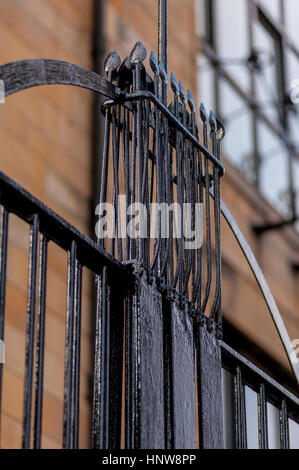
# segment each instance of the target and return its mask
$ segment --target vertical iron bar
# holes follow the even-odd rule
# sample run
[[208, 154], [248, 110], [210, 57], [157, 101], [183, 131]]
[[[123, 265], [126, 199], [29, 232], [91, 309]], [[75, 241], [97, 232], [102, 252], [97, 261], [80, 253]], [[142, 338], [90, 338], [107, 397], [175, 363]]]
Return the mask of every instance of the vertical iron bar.
[[265, 394], [265, 385], [262, 383], [260, 386], [258, 398], [259, 424], [259, 445], [260, 449], [267, 449], [268, 447], [267, 421], [267, 410]]
[[[6, 209], [1, 205], [1, 212], [0, 235], [0, 340], [4, 342], [4, 334], [5, 312], [5, 300], [6, 282], [7, 260], [8, 229], [8, 213]], [[2, 386], [2, 369], [3, 365], [0, 361], [0, 431], [1, 429], [1, 408]]]
[[[126, 217], [125, 221], [127, 227], [128, 224], [128, 219], [127, 212], [130, 201], [130, 174], [129, 169], [130, 147], [130, 124], [129, 111], [125, 107], [123, 110], [123, 152], [124, 178], [125, 184], [126, 206]], [[129, 258], [129, 242], [127, 230], [126, 229], [125, 254], [125, 259], [128, 260]]]
[[[163, 150], [164, 160], [164, 168], [163, 170], [165, 174], [165, 194], [166, 196], [164, 200], [170, 208], [171, 200], [171, 179], [172, 173], [170, 167], [170, 160], [168, 138], [168, 122], [167, 118], [163, 118], [164, 140]], [[172, 228], [173, 224], [172, 219], [172, 211], [168, 211], [168, 219], [166, 223], [168, 226], [168, 235], [167, 240], [165, 246], [165, 252], [163, 264], [161, 270], [161, 276], [166, 276], [166, 284], [167, 282], [167, 269], [169, 265], [169, 256], [171, 251], [172, 237]]]
[[[142, 105], [140, 101], [138, 101], [136, 107], [137, 105], [137, 117], [136, 115], [137, 123], [136, 122], [137, 130], [137, 152], [138, 170], [137, 175], [138, 197], [138, 203], [143, 205], [143, 193], [142, 189], [143, 173], [143, 160], [144, 156], [143, 153], [142, 118]], [[142, 63], [136, 63], [134, 72], [135, 76], [135, 90], [137, 91], [141, 90], [141, 69]], [[141, 235], [139, 235], [138, 240], [138, 258], [142, 263], [144, 260], [143, 240]], [[141, 215], [139, 213], [139, 218]], [[139, 229], [140, 232], [140, 226]]]
[[[168, 63], [168, 0], [159, 0], [159, 11], [158, 34], [158, 60], [163, 63], [167, 73]], [[162, 85], [160, 82], [159, 92], [159, 96], [161, 100], [163, 95], [162, 90]], [[164, 104], [168, 103], [167, 102], [167, 89], [165, 97]]]
[[112, 115], [112, 141], [113, 163], [114, 186], [113, 191], [113, 204], [115, 215], [115, 223], [111, 241], [111, 254], [115, 257], [115, 237], [117, 237], [118, 254], [118, 258], [121, 262], [123, 259], [122, 249], [121, 228], [121, 220], [119, 202], [118, 198], [120, 193], [119, 190], [119, 150], [120, 128], [120, 123], [121, 109], [119, 105], [117, 105], [113, 108]]
[[39, 449], [41, 445], [42, 419], [43, 389], [44, 363], [44, 350], [45, 328], [46, 289], [46, 280], [47, 258], [47, 240], [43, 234], [40, 234], [39, 263], [39, 277], [38, 298], [39, 300], [37, 322], [38, 322], [37, 331], [37, 345], [36, 347], [37, 351], [36, 366], [35, 389], [35, 405], [34, 428], [34, 448]]
[[[179, 190], [181, 194], [179, 203], [181, 212], [181, 223], [180, 246], [180, 262], [181, 264], [179, 280], [179, 290], [182, 294], [184, 290], [184, 283], [186, 271], [186, 264], [187, 250], [184, 250], [184, 203], [186, 202], [185, 198], [187, 193], [185, 170], [187, 172], [188, 163], [187, 148], [187, 140], [182, 133], [180, 143], [181, 146], [180, 151], [181, 151], [180, 158], [180, 167], [181, 173], [180, 186]], [[185, 91], [180, 81], [179, 83], [180, 93], [180, 97], [182, 109], [182, 123], [186, 128], [186, 112], [186, 96]]]
[[[174, 225], [175, 215], [171, 210], [170, 225], [170, 231], [171, 239], [170, 244], [169, 265], [169, 277], [170, 279], [169, 286], [172, 287], [174, 278], [174, 240], [173, 242], [174, 235], [173, 231], [174, 229]], [[169, 143], [169, 151], [168, 149], [169, 155], [169, 194], [170, 204], [174, 204], [173, 182], [173, 150], [171, 145]], [[169, 126], [168, 128], [168, 133], [169, 131]]]
[[144, 257], [145, 265], [150, 266], [150, 221], [149, 196], [148, 165], [149, 161], [150, 127], [149, 118], [151, 110], [150, 105], [147, 99], [143, 105], [144, 109], [144, 126], [143, 130], [144, 150], [144, 156], [142, 182], [142, 198], [144, 203], [146, 207], [147, 219], [147, 236], [144, 240]]
[[106, 400], [109, 393], [109, 343], [110, 339], [109, 328], [109, 306], [107, 300], [107, 268], [103, 267], [101, 274], [96, 276], [97, 301], [96, 306], [96, 333], [95, 350], [94, 371], [93, 394], [92, 434], [92, 448], [108, 449], [109, 444], [109, 402]]
[[[214, 230], [215, 234], [216, 267], [216, 281], [214, 298], [210, 317], [212, 319], [216, 318], [217, 324], [221, 329], [221, 261], [220, 238], [220, 183], [219, 170], [214, 164], [213, 169], [214, 191], [214, 222], [215, 226]], [[216, 136], [216, 129], [212, 129], [211, 132], [212, 136], [213, 152], [216, 157], [219, 158], [219, 142]]]
[[280, 413], [280, 434], [281, 448], [284, 449], [289, 449], [289, 432], [288, 417], [286, 401], [283, 399], [282, 401]]
[[64, 396], [64, 418], [63, 441], [63, 448], [71, 448], [72, 442], [71, 438], [72, 428], [72, 414], [73, 380], [74, 374], [73, 351], [74, 320], [76, 304], [75, 298], [76, 292], [76, 265], [77, 247], [75, 242], [73, 241], [71, 245], [71, 249], [68, 253], [68, 269], [67, 292], [67, 303], [66, 326], [65, 358], [65, 373]]
[[132, 421], [133, 415], [132, 410], [133, 410], [131, 393], [132, 387], [132, 342], [131, 333], [132, 329], [131, 325], [132, 321], [132, 317], [131, 313], [133, 309], [134, 296], [129, 295], [126, 301], [126, 339], [125, 362], [125, 385], [126, 383], [125, 392], [125, 448], [130, 450], [132, 439]]
[[[108, 168], [109, 149], [110, 133], [110, 121], [111, 113], [110, 108], [105, 108], [105, 117], [104, 134], [103, 151], [102, 158], [101, 175], [100, 192], [99, 203], [102, 204], [106, 202], [107, 190]], [[105, 242], [104, 237], [97, 242], [104, 248]]]
[[[156, 201], [158, 205], [162, 202], [160, 193], [161, 191], [161, 163], [160, 140], [160, 113], [157, 107], [155, 109], [155, 147], [156, 169]], [[156, 220], [158, 233], [156, 233], [157, 238], [155, 239], [154, 252], [151, 268], [153, 270], [158, 262], [160, 256], [161, 240], [161, 212], [162, 211], [158, 210], [156, 216]], [[155, 82], [157, 82], [156, 77], [155, 78]], [[158, 270], [159, 273], [159, 267]]]
[[34, 213], [32, 220], [30, 236], [29, 257], [28, 282], [27, 316], [26, 341], [25, 377], [24, 384], [24, 404], [23, 427], [22, 447], [26, 449], [30, 448], [31, 434], [31, 421], [32, 399], [33, 375], [34, 349], [35, 310], [36, 300], [36, 284], [37, 268], [38, 246], [38, 240], [39, 222], [38, 215]]
[[[210, 208], [210, 191], [209, 193], [210, 185], [209, 162], [208, 157], [205, 157], [205, 194], [206, 216], [206, 234], [207, 256], [207, 278], [205, 290], [204, 297], [202, 304], [202, 313], [204, 313], [208, 302], [210, 292], [212, 277], [212, 269], [211, 262], [212, 264], [211, 255], [211, 231]], [[201, 117], [203, 121], [203, 128], [204, 146], [208, 149], [207, 125], [206, 121], [207, 117], [201, 113]]]
[[126, 367], [127, 371], [126, 376], [126, 449], [135, 449], [139, 448], [140, 442], [140, 357], [140, 309], [138, 292], [137, 295], [129, 295], [127, 303], [126, 332]]
[[74, 326], [73, 345], [72, 360], [74, 371], [72, 390], [73, 394], [72, 401], [72, 448], [77, 450], [79, 439], [79, 419], [80, 385], [80, 359], [81, 337], [81, 304], [82, 282], [82, 267], [78, 260], [76, 260], [76, 274], [75, 297]]
[[[136, 190], [136, 150], [137, 128], [136, 104], [133, 103], [132, 122], [132, 144], [131, 149], [130, 182], [130, 204], [135, 204]], [[129, 253], [130, 253], [129, 260], [135, 259], [136, 255], [136, 244], [135, 237], [130, 237], [129, 240], [129, 244], [130, 248]], [[133, 78], [134, 88], [135, 90], [135, 74], [133, 74]], [[134, 235], [135, 236], [135, 232]]]

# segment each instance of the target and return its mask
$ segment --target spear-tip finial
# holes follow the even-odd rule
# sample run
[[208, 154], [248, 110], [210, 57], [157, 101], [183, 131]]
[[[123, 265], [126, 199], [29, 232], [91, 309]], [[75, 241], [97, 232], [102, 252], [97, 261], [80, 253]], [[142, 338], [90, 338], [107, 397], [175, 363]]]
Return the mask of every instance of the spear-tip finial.
[[180, 80], [179, 82], [179, 90], [180, 98], [183, 104], [186, 104], [187, 103], [187, 99], [185, 90]]
[[179, 94], [179, 87], [175, 76], [173, 72], [171, 74], [170, 81], [171, 87], [173, 91], [173, 92], [177, 97]]
[[201, 103], [200, 106], [199, 112], [201, 120], [202, 120], [202, 122], [206, 123], [208, 119], [208, 114], [205, 107], [203, 103]]
[[216, 132], [217, 128], [217, 124], [215, 116], [213, 111], [211, 109], [209, 116], [209, 126], [210, 124], [211, 131]]
[[150, 60], [149, 58], [150, 66], [152, 70], [155, 75], [159, 75], [159, 67], [157, 59], [154, 52], [152, 51], [150, 55]]
[[104, 64], [104, 69], [106, 73], [108, 76], [113, 74], [113, 72], [115, 72], [119, 66], [121, 62], [120, 56], [119, 55], [116, 50], [113, 50], [107, 57]]
[[147, 55], [147, 51], [144, 45], [139, 41], [138, 41], [133, 48], [130, 55], [130, 59], [132, 63], [137, 64], [144, 61]]
[[165, 69], [164, 65], [162, 61], [159, 62], [159, 66], [160, 76], [161, 78], [164, 83], [167, 83], [167, 73]]
[[189, 89], [188, 90], [187, 94], [188, 98], [188, 103], [191, 113], [195, 113], [196, 107], [194, 99]]
[[217, 128], [216, 135], [217, 139], [221, 141], [225, 136], [225, 128], [223, 122], [218, 118], [216, 118]]

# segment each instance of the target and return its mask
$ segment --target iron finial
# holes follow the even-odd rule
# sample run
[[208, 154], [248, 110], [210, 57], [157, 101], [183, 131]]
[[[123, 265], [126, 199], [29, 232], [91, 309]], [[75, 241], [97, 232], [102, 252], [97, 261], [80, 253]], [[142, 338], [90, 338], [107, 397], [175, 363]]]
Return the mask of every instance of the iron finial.
[[161, 78], [164, 83], [167, 83], [167, 73], [165, 69], [164, 65], [162, 61], [159, 62], [159, 66], [160, 76]]
[[216, 134], [217, 138], [217, 139], [221, 141], [225, 136], [225, 128], [223, 122], [218, 118], [216, 118], [217, 128]]
[[157, 75], [159, 74], [159, 67], [157, 59], [154, 52], [152, 51], [150, 55], [150, 60], [149, 58], [150, 66], [154, 74]]
[[110, 80], [111, 79], [114, 77], [112, 76], [116, 74], [116, 71], [119, 66], [121, 62], [120, 56], [119, 55], [116, 50], [113, 50], [107, 57], [104, 64], [104, 69]]
[[199, 110], [201, 121], [202, 119], [202, 122], [206, 123], [208, 119], [208, 114], [203, 103], [200, 104], [200, 110]]
[[187, 94], [188, 96], [188, 104], [191, 112], [194, 113], [195, 113], [196, 107], [194, 99], [189, 89], [188, 90]]
[[217, 124], [215, 116], [213, 111], [211, 109], [209, 117], [209, 123], [211, 130], [212, 131], [216, 133], [217, 128]]
[[179, 83], [179, 90], [180, 98], [182, 102], [182, 103], [186, 105], [187, 101], [187, 98], [185, 90], [180, 80]]
[[131, 62], [137, 64], [144, 61], [147, 55], [147, 51], [144, 45], [139, 41], [138, 41], [133, 48], [131, 52], [130, 57]]
[[178, 96], [179, 94], [179, 87], [175, 76], [173, 72], [172, 71], [170, 81], [171, 87], [175, 95]]

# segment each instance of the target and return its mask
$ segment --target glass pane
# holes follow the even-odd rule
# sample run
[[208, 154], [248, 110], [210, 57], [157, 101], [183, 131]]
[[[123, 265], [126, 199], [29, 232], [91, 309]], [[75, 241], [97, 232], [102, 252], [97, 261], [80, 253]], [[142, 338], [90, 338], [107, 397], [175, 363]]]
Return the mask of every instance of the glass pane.
[[247, 0], [216, 0], [215, 5], [215, 11], [216, 19], [215, 23], [216, 43], [217, 52], [220, 59], [226, 60], [225, 69], [231, 73], [235, 77], [239, 84], [248, 89], [250, 84], [248, 68], [243, 64], [230, 64], [229, 59], [235, 60], [238, 59], [245, 60], [249, 55], [249, 25], [248, 4]]
[[274, 38], [272, 37], [261, 23], [258, 21], [253, 23], [253, 45], [262, 55], [263, 65], [261, 71], [254, 74], [255, 80], [256, 97], [257, 101], [262, 107], [263, 111], [269, 118], [277, 120], [278, 118], [278, 112], [276, 107], [274, 106], [273, 101], [277, 101], [278, 89], [278, 82], [276, 65], [277, 63], [276, 51]]
[[268, 435], [268, 445], [269, 449], [279, 449], [280, 447], [280, 423], [279, 410], [271, 404], [267, 402], [267, 413]]
[[202, 55], [198, 55], [198, 68], [199, 72], [198, 77], [198, 87], [200, 99], [204, 104], [208, 112], [210, 109], [215, 110], [215, 87], [214, 85], [215, 81], [214, 76], [215, 73], [210, 61]]
[[233, 449], [234, 443], [234, 378], [232, 374], [226, 370], [222, 368], [222, 385], [223, 407], [224, 429], [224, 445], [225, 449]]
[[245, 395], [246, 417], [247, 443], [247, 449], [259, 449], [258, 418], [258, 404], [257, 393], [247, 386], [245, 386]]
[[291, 419], [289, 419], [289, 429], [290, 445], [290, 449], [299, 449], [299, 424], [297, 423]]
[[280, 2], [280, 0], [259, 0], [260, 5], [265, 8], [265, 12], [266, 10], [275, 20], [280, 21], [281, 17]]
[[290, 37], [294, 42], [296, 44], [298, 44], [299, 38], [299, 25], [298, 4], [298, 0], [284, 0], [284, 12], [285, 18], [286, 30]]
[[260, 163], [260, 190], [263, 194], [274, 207], [287, 217], [289, 214], [289, 189], [288, 166], [288, 154], [285, 145], [278, 136], [276, 136], [262, 120], [257, 125]]
[[253, 134], [252, 124], [253, 123], [251, 110], [228, 83], [223, 79], [219, 84], [220, 106], [220, 115], [224, 122], [226, 129], [226, 135], [223, 141], [223, 154], [233, 162], [245, 175], [250, 181], [255, 182], [254, 165]]
[[195, 5], [196, 23], [195, 21], [196, 33], [198, 35], [205, 35], [206, 33], [205, 11], [205, 0], [195, 0]]

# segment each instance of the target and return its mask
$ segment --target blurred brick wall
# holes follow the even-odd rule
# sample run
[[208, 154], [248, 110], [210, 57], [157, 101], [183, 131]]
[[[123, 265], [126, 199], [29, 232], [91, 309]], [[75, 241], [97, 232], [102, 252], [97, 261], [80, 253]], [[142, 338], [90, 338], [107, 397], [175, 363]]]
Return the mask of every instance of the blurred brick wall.
[[[1, 144], [0, 169], [14, 179], [85, 233], [89, 230], [89, 201], [91, 196], [92, 128], [92, 95], [87, 91], [73, 87], [59, 86], [48, 86], [27, 90], [10, 97], [0, 107], [0, 138]], [[93, 0], [28, 0], [1, 0], [0, 5], [0, 63], [32, 58], [49, 58], [69, 61], [87, 68], [92, 68]], [[6, 361], [3, 372], [3, 383], [1, 437], [1, 447], [21, 447], [24, 366], [25, 360], [26, 297], [29, 231], [27, 225], [15, 217], [11, 217], [9, 231], [8, 274], [5, 335]], [[60, 447], [62, 442], [65, 322], [66, 298], [66, 254], [50, 242], [47, 287], [46, 338], [44, 389], [43, 435], [42, 447]], [[90, 284], [88, 280], [88, 273], [84, 273], [83, 301], [81, 403], [80, 421], [81, 425], [80, 446], [88, 447], [89, 429], [88, 381], [90, 372]]]

